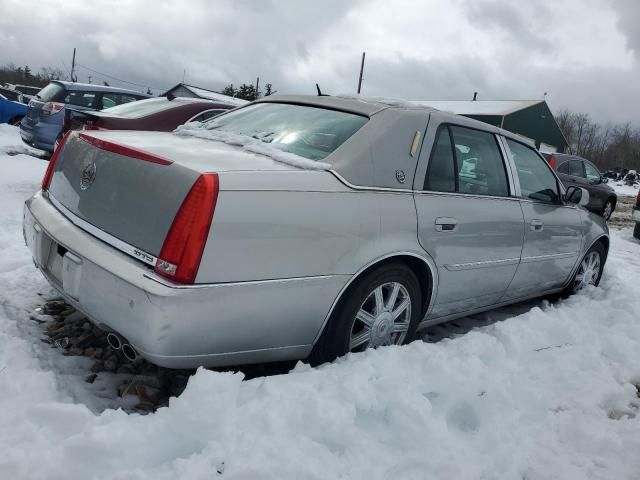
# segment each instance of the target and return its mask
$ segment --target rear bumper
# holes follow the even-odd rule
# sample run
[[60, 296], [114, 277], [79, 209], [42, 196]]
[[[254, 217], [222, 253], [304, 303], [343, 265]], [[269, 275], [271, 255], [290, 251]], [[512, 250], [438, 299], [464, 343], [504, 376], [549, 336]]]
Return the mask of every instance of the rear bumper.
[[118, 251], [75, 226], [56, 209], [40, 192], [25, 204], [23, 225], [26, 242], [38, 267], [50, 283], [74, 306], [100, 327], [118, 332], [128, 340], [144, 358], [158, 365], [173, 368], [234, 365], [306, 358], [313, 343], [336, 296], [348, 279], [346, 275], [335, 275], [292, 279], [185, 286], [172, 285], [155, 276], [150, 267]]
[[32, 125], [26, 117], [20, 122], [20, 134], [22, 139], [26, 144], [45, 151], [53, 152], [55, 140], [61, 131], [63, 126], [52, 123], [38, 122]]

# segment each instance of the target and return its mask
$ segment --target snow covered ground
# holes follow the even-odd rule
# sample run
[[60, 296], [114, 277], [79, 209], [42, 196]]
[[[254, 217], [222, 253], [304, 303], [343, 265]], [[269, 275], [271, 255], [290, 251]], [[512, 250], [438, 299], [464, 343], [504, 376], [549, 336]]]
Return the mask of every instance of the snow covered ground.
[[1, 149], [20, 144], [16, 129], [0, 128], [0, 447], [0, 479], [265, 479], [578, 479], [640, 479], [640, 400], [635, 385], [640, 384], [640, 243], [633, 240], [629, 229], [613, 231], [611, 251], [601, 286], [552, 305], [541, 300], [489, 313], [498, 322], [434, 344], [418, 341], [403, 347], [390, 347], [351, 356], [314, 370], [300, 363], [291, 374], [243, 381], [242, 375], [199, 370], [181, 396], [153, 414], [143, 416], [108, 407], [92, 385], [83, 384], [80, 372], [87, 366], [77, 357], [66, 357], [40, 341], [40, 327], [28, 317], [51, 290], [33, 266], [21, 234], [22, 202], [37, 189], [47, 163], [26, 154], [7, 156]]
[[630, 186], [624, 184], [624, 182], [618, 181], [614, 181], [610, 180], [609, 185], [615, 190], [617, 195], [633, 196], [635, 197], [638, 193], [639, 187], [638, 185]]

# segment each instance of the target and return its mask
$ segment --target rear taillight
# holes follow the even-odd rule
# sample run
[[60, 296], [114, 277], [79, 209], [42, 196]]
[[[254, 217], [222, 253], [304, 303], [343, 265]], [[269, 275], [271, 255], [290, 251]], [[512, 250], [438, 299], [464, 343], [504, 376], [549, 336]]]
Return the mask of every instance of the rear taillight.
[[555, 169], [556, 157], [552, 155], [549, 159], [548, 162], [552, 169]]
[[68, 131], [63, 137], [59, 143], [56, 149], [50, 159], [47, 169], [43, 178], [41, 187], [43, 191], [46, 191], [49, 187], [55, 166], [61, 152], [68, 138], [72, 131]]
[[92, 123], [88, 122], [83, 125], [82, 130], [95, 130], [93, 131], [100, 130], [108, 130], [107, 128], [101, 127]]
[[155, 267], [155, 273], [181, 283], [194, 284], [211, 225], [219, 191], [219, 181], [217, 173], [205, 173], [200, 175], [185, 198], [173, 221], [165, 240]]
[[58, 112], [64, 108], [64, 104], [63, 103], [53, 102], [46, 102], [42, 107], [41, 113], [45, 115], [49, 115], [54, 114]]

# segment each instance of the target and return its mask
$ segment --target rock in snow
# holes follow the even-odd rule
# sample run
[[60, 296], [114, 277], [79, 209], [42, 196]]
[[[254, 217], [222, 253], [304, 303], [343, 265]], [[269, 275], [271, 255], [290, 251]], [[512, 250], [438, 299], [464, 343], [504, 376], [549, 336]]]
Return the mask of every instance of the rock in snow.
[[[33, 265], [21, 237], [22, 202], [37, 188], [47, 163], [27, 155], [0, 155], [0, 385], [0, 479], [266, 479], [605, 479], [640, 479], [640, 400], [636, 386], [640, 381], [640, 247], [628, 229], [613, 232], [610, 257], [601, 285], [554, 304], [539, 301], [497, 312], [504, 320], [436, 343], [417, 341], [403, 347], [390, 347], [349, 356], [315, 370], [301, 363], [290, 374], [244, 380], [242, 375], [201, 369], [190, 378], [184, 393], [150, 415], [125, 414], [123, 399], [109, 397], [99, 374], [92, 384], [85, 381], [92, 364], [87, 358], [61, 355], [60, 350], [38, 341], [45, 326], [30, 320], [36, 306], [55, 296]], [[4, 127], [0, 132], [0, 145], [19, 142], [17, 132]]]

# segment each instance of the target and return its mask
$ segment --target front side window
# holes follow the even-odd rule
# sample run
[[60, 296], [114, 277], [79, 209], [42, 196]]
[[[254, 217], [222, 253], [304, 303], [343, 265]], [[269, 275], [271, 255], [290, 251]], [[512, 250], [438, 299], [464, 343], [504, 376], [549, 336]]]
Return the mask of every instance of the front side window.
[[533, 149], [511, 139], [506, 140], [511, 151], [516, 168], [521, 188], [521, 194], [523, 198], [547, 203], [557, 204], [560, 200], [556, 178], [551, 171], [546, 162]]
[[589, 162], [584, 161], [584, 165], [587, 179], [592, 183], [599, 183], [601, 180], [601, 175], [597, 168]]
[[317, 107], [292, 104], [266, 102], [251, 105], [216, 117], [202, 124], [201, 128], [209, 130], [249, 136], [270, 144], [279, 145], [289, 152], [311, 160], [322, 160], [334, 151], [356, 132], [368, 121], [368, 117], [346, 112]]
[[466, 193], [478, 195], [509, 196], [508, 182], [503, 160], [496, 138], [492, 133], [456, 126], [441, 126], [437, 132], [436, 141], [432, 150], [427, 170], [424, 189], [432, 191]]

